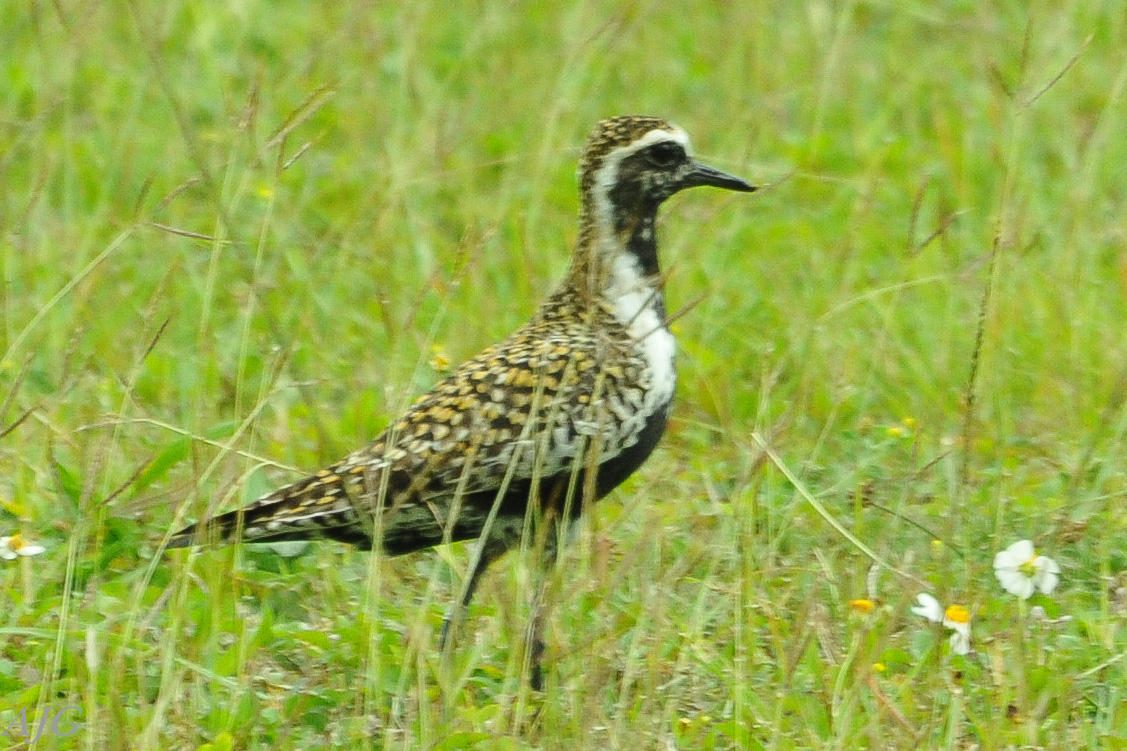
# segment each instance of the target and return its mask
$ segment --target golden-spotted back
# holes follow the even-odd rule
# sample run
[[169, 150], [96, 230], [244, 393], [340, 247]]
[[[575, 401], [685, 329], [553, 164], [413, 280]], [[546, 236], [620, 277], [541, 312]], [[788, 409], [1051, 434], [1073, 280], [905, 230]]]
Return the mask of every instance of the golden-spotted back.
[[[466, 363], [420, 398], [373, 443], [318, 473], [266, 495], [252, 505], [210, 521], [217, 541], [273, 541], [327, 537], [371, 548], [377, 526], [384, 551], [397, 555], [445, 542], [476, 538], [507, 474], [510, 487], [502, 501], [522, 520], [534, 480], [545, 506], [563, 504], [566, 484], [591, 460], [597, 466], [636, 446], [646, 424], [640, 412], [651, 384], [645, 361], [626, 331], [606, 308], [587, 309], [573, 292], [561, 291], [523, 328]], [[169, 548], [195, 543], [195, 527], [173, 536]], [[606, 485], [611, 475], [603, 473], [597, 485]]]

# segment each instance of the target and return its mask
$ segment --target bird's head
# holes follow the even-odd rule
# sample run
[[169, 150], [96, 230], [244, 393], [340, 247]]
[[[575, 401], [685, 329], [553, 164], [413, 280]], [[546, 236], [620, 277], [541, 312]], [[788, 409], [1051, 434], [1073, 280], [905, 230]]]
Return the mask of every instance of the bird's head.
[[652, 214], [663, 201], [678, 191], [691, 187], [710, 186], [745, 192], [753, 191], [756, 187], [741, 179], [692, 159], [688, 135], [683, 129], [661, 118], [631, 115], [611, 118], [598, 123], [589, 138], [580, 164], [579, 177], [583, 207], [599, 224], [619, 230], [641, 214]]

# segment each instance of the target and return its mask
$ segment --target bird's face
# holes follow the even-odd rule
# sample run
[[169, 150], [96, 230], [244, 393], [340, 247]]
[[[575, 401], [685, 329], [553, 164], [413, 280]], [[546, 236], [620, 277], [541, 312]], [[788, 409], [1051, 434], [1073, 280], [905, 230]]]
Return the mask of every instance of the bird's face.
[[739, 178], [703, 164], [691, 158], [688, 151], [688, 140], [681, 131], [653, 130], [623, 150], [624, 154], [616, 160], [613, 151], [608, 158], [608, 165], [617, 162], [616, 174], [609, 195], [611, 203], [619, 210], [629, 210], [635, 207], [654, 208], [675, 193], [683, 189], [705, 185], [746, 192], [753, 191], [754, 187]]
[[690, 154], [689, 137], [680, 127], [656, 118], [627, 117], [603, 121], [592, 136], [585, 156], [581, 183], [602, 220], [610, 220], [611, 226], [620, 227], [639, 215], [652, 214], [661, 203], [675, 193], [686, 188], [708, 185], [725, 189], [749, 192], [756, 189], [744, 180], [694, 160]]

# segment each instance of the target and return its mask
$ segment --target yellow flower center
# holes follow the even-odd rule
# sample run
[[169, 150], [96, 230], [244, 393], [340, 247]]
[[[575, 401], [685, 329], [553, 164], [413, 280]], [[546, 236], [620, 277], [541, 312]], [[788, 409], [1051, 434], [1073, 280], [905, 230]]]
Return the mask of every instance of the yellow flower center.
[[945, 612], [945, 619], [956, 623], [965, 624], [969, 623], [970, 617], [969, 610], [964, 606], [956, 604], [948, 607]]
[[18, 532], [10, 537], [8, 544], [9, 549], [14, 552], [23, 548], [26, 544]]
[[1036, 568], [1035, 563], [1039, 557], [1035, 552], [1030, 558], [1019, 566], [1019, 569], [1021, 573], [1028, 577], [1033, 577], [1036, 572]]

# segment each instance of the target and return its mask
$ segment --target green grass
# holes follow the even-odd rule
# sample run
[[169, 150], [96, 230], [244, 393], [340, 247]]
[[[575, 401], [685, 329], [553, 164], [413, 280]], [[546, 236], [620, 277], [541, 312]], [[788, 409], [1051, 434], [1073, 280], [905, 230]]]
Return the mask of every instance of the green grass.
[[[0, 747], [20, 747], [19, 711], [32, 727], [47, 708], [82, 707], [77, 733], [39, 738], [37, 748], [721, 749], [730, 748], [1122, 748], [1127, 745], [1127, 405], [1127, 234], [1124, 230], [1127, 18], [1117, 2], [693, 3], [674, 10], [655, 3], [586, 2], [558, 10], [509, 3], [293, 4], [247, 3], [9, 4], [0, 11], [0, 266], [0, 537], [19, 531], [48, 552], [0, 565]], [[210, 509], [232, 507], [362, 445], [436, 378], [435, 353], [459, 361], [521, 324], [562, 274], [575, 233], [575, 163], [586, 132], [599, 117], [631, 111], [665, 115], [687, 128], [706, 161], [770, 187], [751, 197], [700, 190], [678, 197], [663, 213], [663, 253], [673, 308], [706, 295], [678, 324], [681, 378], [672, 429], [647, 466], [587, 518], [552, 580], [547, 693], [531, 696], [518, 679], [533, 565], [514, 554], [492, 569], [445, 668], [436, 645], [438, 625], [467, 565], [464, 546], [392, 560], [320, 543], [287, 558], [255, 547], [155, 556], [163, 534]], [[991, 571], [994, 552], [1026, 537], [1063, 566], [1061, 587], [1024, 603], [1001, 591]], [[944, 633], [909, 612], [919, 591], [971, 608], [974, 653], [952, 656]], [[815, 511], [805, 492], [893, 569], [870, 575], [872, 560]], [[870, 615], [852, 613], [851, 599], [875, 599]]]

